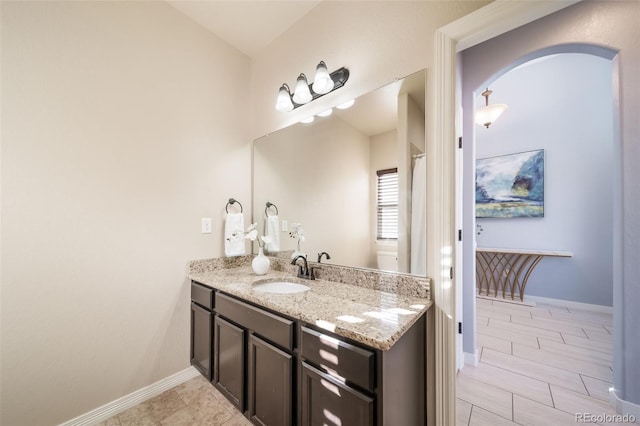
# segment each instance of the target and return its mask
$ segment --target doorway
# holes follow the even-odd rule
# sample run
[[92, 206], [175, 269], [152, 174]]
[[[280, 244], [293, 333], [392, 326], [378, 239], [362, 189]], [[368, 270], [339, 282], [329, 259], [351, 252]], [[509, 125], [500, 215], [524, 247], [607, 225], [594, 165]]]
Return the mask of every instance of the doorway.
[[[612, 90], [615, 70], [614, 51], [593, 45], [591, 52], [586, 45], [563, 45], [543, 49], [526, 55], [526, 61], [516, 61], [480, 83], [474, 75], [475, 65], [472, 49], [463, 52], [463, 102], [466, 111], [475, 109], [473, 91], [477, 95], [489, 86], [495, 90], [490, 103], [506, 103], [510, 105], [505, 114], [487, 129], [474, 124], [471, 117], [465, 119], [465, 133], [467, 137], [463, 210], [465, 229], [479, 230], [465, 244], [463, 260], [465, 279], [463, 294], [463, 317], [467, 318], [463, 343], [465, 355], [476, 352], [475, 324], [470, 324], [475, 318], [475, 245], [489, 247], [571, 251], [572, 259], [546, 259], [539, 265], [529, 281], [527, 294], [596, 305], [613, 306], [613, 224], [614, 210], [622, 208], [612, 195], [620, 184], [612, 170], [619, 170], [621, 158], [613, 155], [620, 150], [614, 141], [614, 110]], [[475, 219], [475, 159], [535, 150], [545, 150], [545, 215], [539, 218]], [[601, 203], [597, 203], [597, 193], [603, 197]]]
[[[434, 71], [430, 79], [429, 101], [432, 125], [429, 134], [433, 147], [432, 166], [446, 178], [431, 182], [427, 191], [435, 197], [444, 197], [452, 188], [454, 156], [453, 144], [455, 80], [456, 53], [491, 39], [491, 43], [500, 38], [504, 46], [485, 58], [486, 68], [494, 68], [485, 73], [485, 79], [527, 52], [535, 51], [556, 43], [571, 43], [580, 42], [610, 46], [624, 56], [625, 60], [613, 59], [614, 75], [621, 77], [615, 83], [614, 94], [618, 99], [624, 89], [625, 93], [636, 93], [637, 83], [633, 76], [638, 57], [633, 35], [637, 24], [629, 18], [637, 11], [637, 4], [630, 2], [605, 3], [593, 2], [530, 3], [494, 2], [471, 14], [440, 28], [435, 35]], [[636, 351], [638, 343], [628, 337], [635, 315], [628, 307], [639, 291], [629, 280], [637, 268], [635, 245], [622, 235], [622, 223], [633, 223], [636, 208], [614, 212], [614, 307], [615, 347]], [[436, 311], [436, 337], [443, 341], [436, 346], [436, 360], [442, 371], [436, 378], [436, 393], [441, 396], [435, 402], [438, 419], [446, 422], [456, 415], [451, 392], [455, 390], [455, 371], [444, 359], [453, 352], [448, 342], [454, 338], [453, 327], [449, 327], [448, 313], [455, 310], [453, 300], [447, 292], [448, 282], [440, 277], [440, 270], [431, 271], [436, 306], [441, 306], [442, 312]], [[630, 118], [634, 116], [639, 105], [637, 97], [627, 97], [616, 113], [616, 152], [613, 158], [622, 158], [621, 168], [615, 171], [614, 181], [623, 182], [633, 181], [636, 171], [632, 166], [636, 150], [632, 150], [623, 158], [620, 152], [622, 148], [632, 147], [638, 132]], [[619, 404], [633, 404], [620, 398], [636, 401], [637, 392], [633, 384], [638, 382], [634, 358], [617, 351], [614, 355], [616, 389], [612, 394]], [[436, 234], [430, 244], [445, 249], [455, 231], [451, 223], [455, 206], [445, 197], [430, 226], [436, 231], [445, 228], [450, 231], [440, 236]], [[618, 210], [624, 195], [625, 205], [635, 206], [637, 202], [630, 185], [614, 187], [614, 208]], [[448, 259], [443, 252], [440, 256], [434, 255], [433, 264], [439, 265]], [[518, 35], [511, 31], [518, 28]]]

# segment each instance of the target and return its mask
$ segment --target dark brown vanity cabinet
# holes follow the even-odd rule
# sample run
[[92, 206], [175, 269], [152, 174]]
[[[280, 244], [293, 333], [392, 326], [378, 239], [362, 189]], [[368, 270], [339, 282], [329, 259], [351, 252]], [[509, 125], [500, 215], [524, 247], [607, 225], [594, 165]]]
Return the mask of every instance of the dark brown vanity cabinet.
[[292, 404], [293, 398], [292, 389], [293, 379], [292, 375], [294, 363], [292, 355], [277, 348], [252, 334], [248, 339], [248, 405], [249, 418], [255, 423], [263, 425], [292, 425]]
[[300, 326], [300, 381], [299, 422], [300, 426], [332, 425], [367, 426], [406, 425], [426, 425], [425, 330], [425, 319], [423, 315], [390, 349], [383, 351], [365, 347], [325, 331], [313, 329], [309, 326]]
[[370, 426], [374, 424], [374, 399], [354, 389], [332, 376], [302, 361], [301, 368], [301, 425], [307, 426], [318, 425], [335, 425]]
[[351, 344], [328, 334], [303, 326], [300, 330], [301, 382], [301, 399], [300, 403], [301, 425], [306, 426], [330, 424], [346, 424], [356, 426], [369, 426], [374, 424], [376, 379], [375, 365], [376, 355], [374, 351]]
[[191, 321], [190, 358], [191, 364], [199, 370], [207, 379], [211, 380], [212, 374], [212, 365], [213, 313], [212, 314], [213, 303], [213, 290], [209, 288], [196, 283], [192, 283], [191, 288]]
[[216, 301], [214, 383], [241, 411], [246, 413], [252, 422], [259, 425], [286, 426], [293, 424], [293, 381], [294, 361], [293, 350], [295, 326], [294, 322], [224, 294], [216, 293]]
[[314, 325], [292, 320], [237, 298], [196, 283], [192, 283], [192, 328], [191, 361], [253, 424], [275, 426], [313, 426], [332, 425], [365, 426], [417, 426], [426, 424], [426, 342], [426, 315], [421, 316], [389, 350], [378, 350], [327, 331]]
[[220, 317], [216, 316], [214, 322], [215, 326], [214, 331], [215, 338], [214, 349], [214, 365], [213, 384], [238, 408], [243, 411], [245, 404], [244, 398], [245, 368], [245, 331]]

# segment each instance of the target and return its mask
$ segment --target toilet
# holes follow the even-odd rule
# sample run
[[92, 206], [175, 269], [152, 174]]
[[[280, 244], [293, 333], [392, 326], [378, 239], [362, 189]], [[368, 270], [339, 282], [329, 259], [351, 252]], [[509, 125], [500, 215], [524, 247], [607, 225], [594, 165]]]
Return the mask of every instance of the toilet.
[[398, 269], [397, 252], [378, 250], [377, 253], [377, 267], [379, 270], [397, 272]]

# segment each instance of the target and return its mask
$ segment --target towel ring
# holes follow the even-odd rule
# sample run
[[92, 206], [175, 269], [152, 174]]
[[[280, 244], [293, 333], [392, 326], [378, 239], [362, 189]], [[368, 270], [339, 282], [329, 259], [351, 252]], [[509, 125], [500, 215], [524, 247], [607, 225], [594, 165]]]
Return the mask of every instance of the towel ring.
[[276, 216], [277, 215], [279, 214], [278, 209], [276, 205], [272, 203], [267, 201], [266, 203], [265, 212], [265, 216], [269, 217], [268, 210], [271, 207], [275, 208], [276, 212]]
[[240, 205], [241, 213], [243, 212], [243, 208], [241, 203], [233, 198], [230, 198], [225, 208], [227, 214], [228, 212], [229, 214], [228, 209], [229, 205], [232, 205], [236, 203]]

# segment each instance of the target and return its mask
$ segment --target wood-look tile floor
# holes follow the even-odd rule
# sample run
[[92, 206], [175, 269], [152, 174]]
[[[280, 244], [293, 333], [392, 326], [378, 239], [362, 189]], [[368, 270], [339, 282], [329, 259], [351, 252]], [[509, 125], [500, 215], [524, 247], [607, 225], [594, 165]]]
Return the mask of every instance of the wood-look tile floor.
[[[457, 374], [457, 425], [487, 426], [522, 425], [558, 426], [585, 423], [576, 417], [577, 413], [588, 413], [592, 415], [617, 415], [609, 403], [609, 388], [612, 384], [612, 315], [608, 314], [564, 307], [560, 304], [538, 304], [534, 307], [477, 298], [477, 345], [480, 363], [475, 367], [467, 365]], [[606, 421], [600, 424], [618, 424]]]
[[252, 425], [237, 409], [202, 376], [198, 376], [161, 394], [131, 408], [100, 423], [99, 426], [247, 426]]

